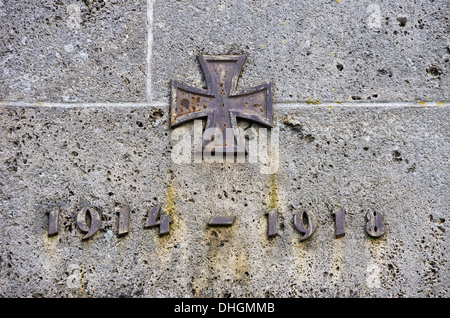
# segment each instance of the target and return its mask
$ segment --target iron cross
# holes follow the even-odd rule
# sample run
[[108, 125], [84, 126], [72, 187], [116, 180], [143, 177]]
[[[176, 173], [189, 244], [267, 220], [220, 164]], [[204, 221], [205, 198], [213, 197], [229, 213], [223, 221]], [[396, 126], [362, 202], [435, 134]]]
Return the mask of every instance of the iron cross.
[[[240, 140], [234, 139], [239, 136], [236, 117], [249, 121], [271, 128], [273, 124], [272, 113], [272, 83], [262, 84], [245, 91], [237, 92], [237, 81], [247, 56], [224, 55], [210, 56], [199, 55], [198, 59], [206, 79], [207, 89], [202, 89], [188, 86], [177, 81], [172, 81], [172, 92], [170, 125], [173, 128], [196, 119], [207, 118], [205, 129], [214, 129], [222, 138], [213, 138], [203, 141], [203, 149], [208, 147], [224, 153], [236, 152], [242, 152]], [[226, 134], [233, 132], [232, 139]]]

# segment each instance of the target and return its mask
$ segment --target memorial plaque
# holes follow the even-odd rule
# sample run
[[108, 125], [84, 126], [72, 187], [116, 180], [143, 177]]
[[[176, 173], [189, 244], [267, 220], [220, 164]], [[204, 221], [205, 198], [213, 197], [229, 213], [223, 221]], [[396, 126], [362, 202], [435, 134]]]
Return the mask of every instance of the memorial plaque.
[[[0, 0], [0, 279], [0, 298], [149, 298], [147, 309], [164, 313], [272, 313], [285, 316], [302, 309], [299, 298], [449, 298], [448, 269], [449, 197], [450, 50], [448, 40], [448, 1], [334, 1], [148, 0], [144, 1]], [[285, 298], [295, 306], [281, 308], [274, 298]], [[381, 314], [380, 306], [371, 308]]]

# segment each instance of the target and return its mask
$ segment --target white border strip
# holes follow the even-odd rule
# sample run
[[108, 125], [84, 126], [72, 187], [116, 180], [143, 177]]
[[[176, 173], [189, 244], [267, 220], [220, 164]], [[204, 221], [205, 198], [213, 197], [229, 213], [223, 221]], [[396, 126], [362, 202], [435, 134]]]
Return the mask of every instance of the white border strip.
[[0, 102], [0, 106], [17, 107], [33, 107], [40, 108], [38, 107], [57, 108], [102, 108], [128, 108], [137, 107], [135, 108], [144, 107], [168, 107], [168, 103], [164, 102], [149, 102], [151, 103], [143, 102], [135, 102], [113, 103], [104, 102], [92, 103], [79, 103], [73, 102], [69, 103], [49, 102], [38, 102], [34, 103], [30, 102]]
[[153, 37], [153, 4], [154, 0], [147, 0], [147, 18], [148, 26], [147, 24], [148, 29], [147, 38], [147, 72], [146, 93], [147, 101], [151, 103], [153, 101], [152, 78], [152, 51], [154, 38]]
[[[303, 102], [294, 102], [290, 103], [274, 103], [273, 106], [275, 110], [279, 109], [281, 110], [285, 109], [287, 110], [303, 108], [321, 108], [346, 107], [350, 108], [355, 107], [366, 107], [370, 108], [381, 107], [393, 108], [404, 107], [444, 107], [450, 105], [445, 102], [403, 102], [367, 103], [358, 103], [346, 102], [340, 103], [324, 102], [320, 104], [315, 104]], [[121, 103], [99, 102], [94, 102], [90, 103], [82, 102], [32, 102], [16, 101], [12, 102], [4, 101], [0, 101], [0, 106], [19, 107], [38, 107], [83, 108], [99, 108], [116, 107], [120, 108], [145, 107], [169, 107], [169, 103], [161, 101], [159, 102], [125, 102]]]
[[327, 108], [340, 107], [378, 107], [388, 107], [392, 108], [405, 107], [440, 107], [447, 106], [447, 102], [379, 102], [375, 103], [357, 102], [344, 102], [340, 103], [332, 102], [325, 102], [317, 104], [302, 102], [299, 103], [293, 102], [291, 103], [273, 103], [275, 109], [286, 109], [309, 108], [316, 107], [320, 108], [329, 107]]

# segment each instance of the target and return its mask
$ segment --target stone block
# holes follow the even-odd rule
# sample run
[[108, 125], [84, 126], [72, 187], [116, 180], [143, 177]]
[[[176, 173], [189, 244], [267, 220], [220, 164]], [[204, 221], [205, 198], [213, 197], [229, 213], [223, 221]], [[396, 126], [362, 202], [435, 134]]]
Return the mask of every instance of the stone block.
[[146, 97], [147, 57], [147, 0], [128, 1], [119, 0], [103, 1], [90, 0], [84, 1], [57, 1], [43, 0], [38, 2], [33, 0], [13, 1], [2, 0], [0, 4], [0, 17], [2, 22], [0, 28], [0, 101], [57, 102], [123, 102], [144, 101]]
[[[175, 146], [167, 120], [168, 108], [126, 107], [2, 107], [0, 113], [0, 179], [1, 184], [0, 239], [0, 295], [11, 297], [37, 296], [90, 297], [114, 296], [159, 297], [446, 297], [448, 293], [448, 159], [448, 107], [333, 107], [317, 106], [276, 108], [274, 116], [275, 126], [279, 131], [279, 168], [271, 174], [261, 173], [261, 163], [176, 163], [171, 155]], [[101, 213], [101, 228], [91, 239], [82, 241], [83, 234], [76, 226], [76, 214], [85, 206], [92, 206]], [[303, 208], [314, 213], [317, 219], [317, 231], [304, 242], [293, 224], [294, 214]], [[149, 210], [159, 203], [171, 220], [169, 235], [159, 236], [157, 229], [144, 229]], [[365, 233], [367, 210], [383, 212], [386, 231], [382, 237], [374, 239]], [[130, 206], [130, 233], [118, 237], [118, 213], [124, 205]], [[60, 208], [60, 233], [48, 238], [48, 211], [55, 206]], [[345, 208], [345, 237], [335, 238], [333, 212]], [[278, 235], [268, 238], [266, 212], [275, 207], [278, 211]], [[208, 220], [219, 216], [236, 216], [234, 224], [227, 227], [208, 227]], [[183, 134], [190, 134], [193, 124], [176, 128]], [[259, 127], [241, 124], [241, 127], [258, 131]]]
[[349, 0], [305, 1], [300, 5], [298, 1], [290, 0], [279, 1], [205, 0], [194, 2], [185, 0], [181, 1], [156, 1], [153, 7], [153, 40], [152, 58], [153, 100], [167, 102], [170, 96], [169, 81], [174, 79], [200, 88], [206, 84], [195, 56], [201, 54], [244, 54], [248, 56], [240, 81], [241, 88], [247, 88], [270, 80], [274, 85], [274, 102], [306, 102], [314, 104], [325, 102], [406, 102], [447, 101], [449, 97], [449, 79], [448, 72], [450, 53], [445, 27], [447, 5], [445, 0], [426, 2], [396, 1], [392, 0], [379, 3], [367, 0], [356, 3]]

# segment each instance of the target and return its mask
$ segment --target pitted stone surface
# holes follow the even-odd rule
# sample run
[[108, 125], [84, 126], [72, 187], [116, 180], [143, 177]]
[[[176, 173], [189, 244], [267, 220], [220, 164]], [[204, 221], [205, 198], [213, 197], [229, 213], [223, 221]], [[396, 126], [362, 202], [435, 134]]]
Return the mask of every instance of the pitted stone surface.
[[405, 101], [414, 102], [449, 101], [449, 80], [448, 71], [450, 56], [448, 33], [444, 26], [448, 23], [448, 3], [444, 0], [429, 2], [401, 1], [393, 0], [377, 3], [367, 0], [356, 3], [349, 1], [304, 1], [301, 5], [295, 0], [278, 1], [206, 0], [198, 1], [155, 1], [153, 15], [154, 19], [152, 60], [154, 100], [168, 101], [170, 96], [169, 80], [174, 79], [190, 85], [202, 87], [205, 83], [196, 56], [200, 54], [244, 54], [249, 56], [240, 80], [241, 89], [247, 88], [268, 80], [274, 83], [274, 101], [279, 102], [305, 101], [309, 103], [332, 102], [382, 102]]
[[[449, 133], [449, 80], [448, 1], [359, 1], [357, 5], [347, 0], [297, 1], [197, 0], [98, 0], [22, 1], [0, 0], [0, 213], [0, 297], [449, 297]], [[200, 54], [225, 54], [248, 55], [237, 88], [243, 90], [268, 81], [273, 83], [275, 129], [279, 129], [279, 167], [269, 174], [262, 163], [180, 163], [175, 136], [192, 136], [193, 123], [169, 130], [170, 79], [200, 88], [206, 84], [196, 57]], [[77, 226], [77, 212], [90, 205], [102, 215], [100, 229], [91, 239], [82, 241], [83, 234]], [[294, 214], [302, 208], [314, 213], [318, 222], [317, 231], [303, 243], [293, 223]], [[149, 210], [157, 204], [171, 217], [170, 234], [160, 238], [157, 229], [144, 229]], [[387, 233], [375, 240], [365, 233], [366, 214], [371, 208], [383, 213]], [[60, 233], [48, 238], [48, 210], [60, 208]], [[130, 233], [118, 237], [119, 212], [125, 205], [130, 207]], [[341, 208], [345, 208], [345, 237], [335, 238], [333, 213]], [[267, 238], [267, 210], [278, 208], [278, 236]], [[236, 221], [231, 227], [208, 227], [209, 219], [220, 216], [236, 216]], [[260, 126], [242, 121], [237, 125], [248, 132], [256, 128], [256, 135], [248, 139], [261, 137]]]
[[143, 0], [128, 1], [120, 0], [105, 1], [101, 0], [70, 1], [66, 0], [57, 1], [45, 0], [40, 1], [30, 0], [19, 1], [3, 0], [0, 6], [0, 18], [2, 22], [0, 26], [0, 101], [59, 102], [119, 102], [144, 101], [146, 96], [147, 52], [147, 1]]
[[[280, 130], [280, 167], [275, 175], [262, 174], [258, 164], [174, 163], [171, 158], [171, 132], [168, 127], [167, 108], [81, 108], [76, 106], [68, 108], [42, 108], [1, 107], [0, 116], [0, 180], [1, 184], [0, 239], [0, 296], [88, 297], [113, 296], [157, 297], [323, 297], [448, 297], [448, 256], [448, 128], [449, 113], [447, 107], [337, 107], [311, 106], [298, 109], [275, 109], [275, 124]], [[103, 215], [100, 231], [89, 241], [81, 241], [83, 235], [76, 226], [76, 213], [86, 205], [92, 205]], [[156, 229], [143, 229], [149, 208], [160, 203], [173, 220], [169, 236], [159, 237]], [[319, 228], [309, 240], [300, 243], [300, 235], [293, 227], [293, 214], [302, 207], [315, 213]], [[377, 209], [385, 214], [386, 234], [378, 239], [371, 239], [364, 233], [365, 211], [369, 208]], [[61, 207], [61, 227], [59, 236], [47, 237], [48, 216], [42, 211], [54, 206]], [[122, 238], [117, 236], [118, 212], [125, 203], [131, 207], [130, 233]], [[271, 205], [279, 208], [279, 235], [268, 240], [266, 211]], [[346, 236], [335, 239], [332, 212], [341, 207], [346, 209]], [[237, 216], [235, 224], [228, 228], [211, 228], [206, 225], [211, 216]], [[192, 124], [177, 128], [190, 133]]]

